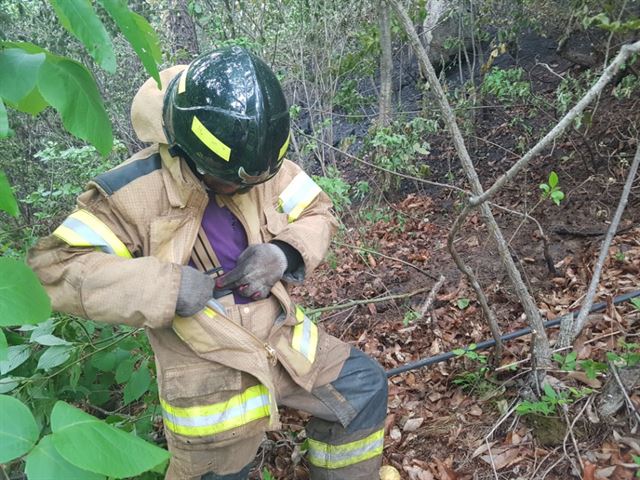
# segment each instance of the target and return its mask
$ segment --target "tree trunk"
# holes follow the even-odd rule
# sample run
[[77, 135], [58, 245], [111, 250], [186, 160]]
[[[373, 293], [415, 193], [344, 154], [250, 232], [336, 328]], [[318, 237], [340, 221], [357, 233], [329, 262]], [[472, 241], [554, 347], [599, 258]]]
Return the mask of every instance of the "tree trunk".
[[389, 15], [389, 8], [385, 0], [380, 0], [379, 8], [380, 44], [381, 49], [380, 68], [380, 83], [379, 110], [378, 125], [384, 127], [390, 123], [392, 115], [392, 77], [393, 63], [392, 58], [391, 33]]
[[169, 0], [168, 7], [164, 20], [169, 36], [168, 44], [167, 46], [170, 53], [172, 63], [177, 63], [181, 61], [189, 61], [200, 52], [195, 23], [189, 14], [186, 0]]

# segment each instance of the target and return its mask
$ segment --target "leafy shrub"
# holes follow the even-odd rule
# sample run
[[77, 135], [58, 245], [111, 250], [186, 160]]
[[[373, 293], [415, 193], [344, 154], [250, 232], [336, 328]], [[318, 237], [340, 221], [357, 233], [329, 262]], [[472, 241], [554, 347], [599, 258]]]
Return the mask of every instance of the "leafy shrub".
[[351, 203], [350, 193], [351, 187], [342, 177], [340, 172], [335, 166], [329, 166], [327, 169], [327, 176], [315, 176], [313, 177], [316, 182], [329, 197], [332, 200], [335, 211], [339, 213], [343, 212]]
[[522, 68], [502, 69], [494, 67], [490, 71], [484, 78], [481, 88], [481, 92], [486, 95], [493, 95], [500, 101], [506, 103], [513, 103], [529, 96], [531, 92], [530, 82], [523, 80], [525, 72]]

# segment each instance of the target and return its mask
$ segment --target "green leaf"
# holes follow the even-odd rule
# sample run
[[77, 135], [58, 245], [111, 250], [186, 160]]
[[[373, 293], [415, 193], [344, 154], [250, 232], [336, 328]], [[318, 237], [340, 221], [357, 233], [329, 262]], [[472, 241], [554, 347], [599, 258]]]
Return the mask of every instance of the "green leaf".
[[105, 479], [105, 476], [83, 470], [73, 465], [64, 459], [55, 449], [52, 435], [47, 435], [41, 439], [37, 446], [32, 450], [26, 458], [26, 465], [25, 472], [29, 480], [73, 479], [74, 480], [100, 480]]
[[125, 0], [97, 0], [113, 19], [120, 30], [131, 45], [142, 63], [145, 69], [156, 81], [159, 89], [161, 87], [161, 83], [157, 64], [161, 61], [162, 57], [157, 36], [154, 30], [144, 18], [130, 10]]
[[18, 400], [12, 397], [4, 395], [0, 395], [0, 446], [0, 463], [6, 463], [23, 455], [29, 451], [33, 447], [39, 436], [39, 430], [35, 420], [31, 412], [28, 407]]
[[0, 362], [0, 375], [4, 375], [9, 372], [17, 368], [29, 359], [30, 353], [30, 347], [27, 345], [15, 345], [7, 348], [7, 359]]
[[640, 298], [636, 298], [638, 297], [631, 299], [630, 301], [636, 310], [640, 310]]
[[130, 357], [129, 353], [120, 349], [114, 349], [116, 350], [105, 351], [96, 353], [92, 358], [91, 365], [103, 372], [114, 372], [119, 364]]
[[168, 452], [153, 445], [133, 435], [117, 429], [78, 409], [62, 401], [58, 401], [54, 406], [51, 416], [51, 424], [54, 444], [59, 454], [69, 462], [80, 468], [100, 474], [117, 478], [133, 477], [142, 473], [165, 461], [169, 456]]
[[42, 52], [29, 52], [22, 48], [22, 44], [2, 44], [4, 45], [17, 46], [20, 48], [7, 48], [0, 51], [0, 96], [13, 104], [17, 103], [33, 90], [36, 84], [39, 70], [45, 61], [46, 55]]
[[50, 105], [42, 98], [42, 96], [37, 88], [34, 88], [32, 91], [15, 104], [10, 105], [18, 110], [29, 114], [33, 116], [37, 115]]
[[[12, 189], [4, 172], [0, 170], [0, 210], [4, 211], [13, 216], [13, 217], [17, 217], [19, 214], [18, 206], [14, 195]], [[0, 318], [0, 325], [2, 325], [2, 321]], [[0, 286], [2, 285], [2, 281], [0, 281]], [[2, 295], [0, 292], [0, 297]]]
[[467, 308], [469, 306], [470, 302], [471, 301], [467, 298], [461, 298], [457, 300], [456, 305], [458, 308], [462, 310]]
[[111, 149], [113, 145], [113, 136], [110, 122], [94, 80], [89, 71], [81, 64], [66, 58], [48, 54], [44, 63], [39, 70], [38, 81], [37, 85], [44, 99], [59, 112], [65, 127], [70, 133], [93, 144], [101, 154], [106, 155]]
[[38, 336], [34, 337], [32, 333], [32, 340], [41, 345], [46, 346], [55, 346], [68, 345], [72, 345], [72, 343], [54, 335], [48, 334]]
[[106, 29], [96, 14], [89, 0], [49, 0], [55, 11], [62, 25], [73, 35], [82, 42], [89, 53], [103, 69], [113, 74], [116, 69], [116, 61], [112, 43], [108, 33]]
[[126, 382], [130, 379], [137, 360], [136, 357], [130, 357], [119, 364], [116, 370], [115, 378], [118, 383], [122, 383]]
[[13, 390], [19, 385], [20, 381], [24, 379], [23, 377], [5, 376], [0, 379], [0, 393], [7, 393]]
[[565, 197], [564, 193], [563, 192], [559, 190], [554, 190], [556, 191], [551, 192], [551, 198], [554, 203], [559, 206], [561, 202]]
[[20, 261], [6, 258], [0, 258], [0, 326], [11, 326], [38, 323], [48, 318], [51, 313], [51, 305], [50, 300], [33, 271]]
[[141, 363], [139, 368], [132, 374], [130, 379], [124, 389], [124, 404], [127, 405], [141, 397], [148, 389], [151, 382], [148, 366], [148, 361], [146, 360]]
[[552, 189], [558, 185], [558, 176], [556, 172], [555, 171], [551, 171], [549, 177], [548, 183], [551, 188]]
[[0, 331], [0, 361], [4, 361], [7, 359], [8, 353], [8, 345], [6, 337], [3, 330], [1, 328]]
[[64, 362], [68, 360], [73, 349], [73, 346], [65, 345], [55, 345], [57, 346], [52, 346], [46, 349], [40, 357], [38, 362], [37, 369], [45, 370], [46, 371], [63, 364]]
[[0, 96], [0, 139], [7, 138], [9, 135], [10, 128], [9, 130], [8, 118], [6, 108], [3, 101]]

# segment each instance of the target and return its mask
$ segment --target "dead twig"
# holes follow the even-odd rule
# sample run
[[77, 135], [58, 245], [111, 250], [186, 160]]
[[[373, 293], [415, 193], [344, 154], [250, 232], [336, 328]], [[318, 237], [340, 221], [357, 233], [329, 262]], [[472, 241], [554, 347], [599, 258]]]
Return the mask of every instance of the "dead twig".
[[572, 443], [576, 453], [580, 466], [580, 471], [584, 473], [584, 463], [581, 457], [579, 449], [573, 430], [576, 423], [583, 414], [586, 409], [591, 401], [592, 401], [592, 397], [589, 397], [580, 411], [573, 420], [570, 422], [565, 408], [562, 405], [561, 409], [564, 417], [567, 424], [568, 429], [563, 441], [563, 449], [565, 454], [572, 464], [577, 471], [578, 471], [577, 467], [569, 455], [566, 449], [566, 444], [568, 437], [571, 437]]
[[611, 371], [624, 397], [627, 404], [628, 408], [635, 416], [638, 422], [640, 422], [640, 414], [637, 409], [635, 405], [631, 400], [629, 396], [617, 370], [617, 368], [613, 362], [608, 361], [609, 368]]
[[573, 316], [562, 322], [557, 344], [558, 346], [563, 347], [571, 344], [580, 333], [584, 327], [589, 313], [593, 304], [604, 264], [608, 256], [609, 249], [617, 230], [623, 213], [626, 207], [629, 195], [640, 164], [640, 139], [637, 150], [632, 164], [630, 167], [621, 197], [606, 236], [602, 243], [598, 259], [594, 268], [592, 278], [584, 301], [575, 321], [573, 320]]
[[420, 323], [431, 307], [434, 301], [437, 294], [445, 281], [445, 275], [440, 275], [439, 279], [434, 285], [428, 295], [426, 300], [420, 308], [419, 312], [419, 316], [415, 319], [414, 323]]
[[407, 298], [426, 292], [430, 288], [426, 287], [408, 293], [391, 295], [377, 298], [355, 300], [340, 304], [306, 310], [306, 314], [315, 314], [328, 311], [349, 309], [349, 308], [360, 305], [366, 305], [372, 303], [377, 303], [386, 302], [392, 300]]

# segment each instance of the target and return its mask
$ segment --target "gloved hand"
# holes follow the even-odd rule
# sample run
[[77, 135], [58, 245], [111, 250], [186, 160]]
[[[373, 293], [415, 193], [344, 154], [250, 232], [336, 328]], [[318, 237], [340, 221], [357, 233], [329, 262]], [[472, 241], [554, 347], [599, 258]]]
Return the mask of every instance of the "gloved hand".
[[276, 245], [269, 243], [250, 245], [238, 258], [236, 267], [231, 271], [216, 279], [215, 287], [219, 289], [232, 288], [237, 288], [240, 295], [254, 299], [266, 298], [274, 284], [281, 279], [287, 268], [287, 258], [284, 252]]
[[176, 314], [182, 317], [188, 317], [198, 312], [204, 308], [208, 300], [212, 298], [215, 285], [215, 280], [207, 275], [189, 266], [181, 266], [182, 273], [176, 308]]

